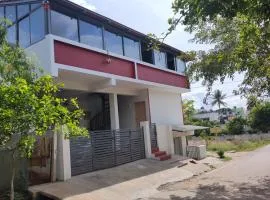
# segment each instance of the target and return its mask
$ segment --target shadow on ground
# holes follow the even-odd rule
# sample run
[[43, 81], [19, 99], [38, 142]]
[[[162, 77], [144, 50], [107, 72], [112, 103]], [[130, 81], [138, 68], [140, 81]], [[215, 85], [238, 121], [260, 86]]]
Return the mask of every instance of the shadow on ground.
[[[234, 184], [230, 186], [232, 187], [225, 187], [225, 186], [218, 183], [216, 183], [209, 185], [200, 185], [197, 189], [196, 193], [194, 197], [181, 197], [172, 195], [170, 196], [170, 200], [226, 200], [224, 199], [229, 200], [227, 199], [234, 200], [269, 200], [270, 198], [270, 177], [266, 177], [265, 179], [259, 181], [259, 184], [253, 185], [255, 184], [242, 183], [244, 184]], [[151, 199], [154, 200], [163, 200], [161, 199]]]

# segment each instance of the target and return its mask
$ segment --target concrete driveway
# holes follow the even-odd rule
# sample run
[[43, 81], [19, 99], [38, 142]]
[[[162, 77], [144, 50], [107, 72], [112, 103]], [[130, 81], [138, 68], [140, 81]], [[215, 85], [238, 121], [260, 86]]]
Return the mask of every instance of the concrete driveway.
[[238, 159], [232, 161], [223, 167], [202, 175], [196, 178], [180, 182], [168, 183], [158, 188], [159, 192], [146, 198], [141, 198], [145, 200], [214, 200], [269, 200], [270, 199], [270, 145], [246, 154]]
[[79, 200], [117, 200], [122, 200], [146, 198], [158, 192], [157, 187], [166, 183], [182, 181], [191, 177], [195, 174], [200, 174], [211, 169], [210, 167], [204, 164], [200, 163], [195, 166], [191, 163], [189, 167], [184, 166], [180, 168], [178, 166], [182, 163], [178, 161], [184, 159], [180, 157], [173, 157], [173, 159], [165, 161], [161, 161], [146, 159], [127, 164], [113, 168], [94, 172], [73, 177], [69, 180], [65, 182], [60, 182], [36, 186], [29, 188], [34, 193], [39, 192], [54, 199]]

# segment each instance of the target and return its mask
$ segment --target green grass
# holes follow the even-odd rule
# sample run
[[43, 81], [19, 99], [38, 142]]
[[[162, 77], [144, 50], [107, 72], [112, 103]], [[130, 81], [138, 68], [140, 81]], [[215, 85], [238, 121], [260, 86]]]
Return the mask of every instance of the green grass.
[[228, 156], [224, 156], [226, 157], [221, 160], [228, 161], [232, 160], [232, 158]]
[[244, 151], [252, 151], [256, 149], [264, 146], [270, 144], [270, 140], [251, 140], [249, 141], [221, 141], [223, 142], [212, 141], [208, 144], [207, 149], [210, 151], [216, 151], [214, 152], [221, 151], [225, 151], [223, 152], [231, 151], [235, 151], [239, 152]]

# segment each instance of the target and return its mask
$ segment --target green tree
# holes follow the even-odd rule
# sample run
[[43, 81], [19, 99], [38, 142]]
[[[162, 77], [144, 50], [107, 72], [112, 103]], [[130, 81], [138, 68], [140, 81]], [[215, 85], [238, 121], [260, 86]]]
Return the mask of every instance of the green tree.
[[222, 91], [218, 90], [215, 90], [213, 94], [211, 96], [212, 100], [211, 105], [213, 106], [217, 105], [219, 109], [219, 111], [222, 105], [225, 106], [226, 106], [226, 102], [225, 104], [224, 99], [226, 98], [226, 94], [223, 94]]
[[165, 37], [173, 31], [180, 24], [185, 26], [185, 30], [196, 35], [192, 41], [199, 43], [210, 44], [213, 48], [207, 52], [202, 51], [196, 52], [191, 52], [193, 60], [187, 72], [192, 80], [204, 79], [203, 83], [210, 90], [215, 81], [219, 81], [223, 82], [226, 77], [233, 78], [235, 73], [240, 72], [244, 73], [244, 79], [239, 90], [242, 95], [251, 94], [261, 96], [269, 95], [270, 91], [270, 0], [230, 0], [226, 1], [212, 0], [174, 0], [172, 7], [175, 17], [168, 19], [170, 27]]
[[239, 135], [244, 133], [245, 130], [246, 120], [241, 117], [237, 117], [233, 119], [227, 124], [226, 123], [226, 127], [227, 129], [229, 134], [235, 135]]
[[[51, 76], [41, 76], [41, 72], [31, 61], [26, 55], [23, 50], [18, 47], [8, 45], [4, 38], [0, 38], [0, 113], [0, 149], [12, 152], [12, 170], [10, 198], [12, 200], [14, 199], [14, 180], [16, 168], [16, 161], [19, 156], [25, 158], [30, 158], [32, 154], [37, 136], [44, 136], [49, 129], [55, 132], [62, 126], [66, 127], [63, 133], [66, 139], [75, 136], [88, 136], [87, 130], [79, 126], [80, 119], [83, 115], [83, 111], [79, 107], [76, 99], [65, 99], [58, 96], [59, 90], [62, 85], [56, 84]], [[5, 29], [0, 27], [0, 36], [5, 38]]]
[[263, 103], [256, 104], [256, 106], [252, 108], [252, 109], [248, 117], [250, 125], [253, 129], [258, 130], [265, 132], [270, 131], [270, 122], [269, 124], [270, 116], [270, 102], [261, 102]]
[[184, 123], [186, 124], [190, 124], [192, 122], [193, 116], [195, 113], [194, 101], [192, 100], [184, 100], [182, 106], [183, 104], [182, 108], [183, 106], [183, 113]]

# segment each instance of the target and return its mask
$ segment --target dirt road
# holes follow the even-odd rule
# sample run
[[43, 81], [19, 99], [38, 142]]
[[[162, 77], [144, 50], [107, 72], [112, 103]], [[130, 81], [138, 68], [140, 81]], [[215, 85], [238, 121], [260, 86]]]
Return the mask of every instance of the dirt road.
[[159, 187], [159, 192], [153, 196], [148, 198], [148, 200], [221, 200], [225, 199], [240, 200], [270, 200], [270, 145], [267, 146], [252, 152], [251, 152], [236, 160], [233, 160], [223, 167], [198, 177], [182, 182], [169, 183]]

